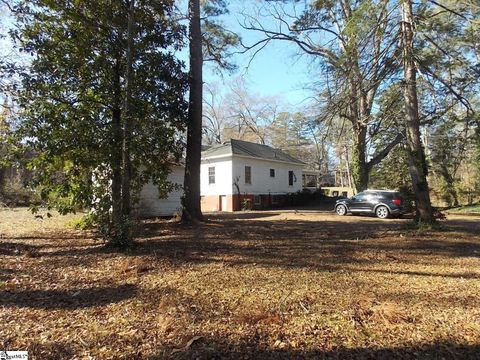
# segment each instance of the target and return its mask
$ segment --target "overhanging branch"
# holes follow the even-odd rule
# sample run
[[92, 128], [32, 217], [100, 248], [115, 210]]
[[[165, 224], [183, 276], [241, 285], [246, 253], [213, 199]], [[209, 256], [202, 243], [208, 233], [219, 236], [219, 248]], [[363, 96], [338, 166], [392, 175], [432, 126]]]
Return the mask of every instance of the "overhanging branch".
[[395, 146], [402, 142], [405, 137], [405, 132], [403, 131], [399, 133], [398, 133], [394, 140], [389, 143], [385, 148], [374, 156], [367, 164], [367, 166], [369, 170], [382, 161], [390, 152]]

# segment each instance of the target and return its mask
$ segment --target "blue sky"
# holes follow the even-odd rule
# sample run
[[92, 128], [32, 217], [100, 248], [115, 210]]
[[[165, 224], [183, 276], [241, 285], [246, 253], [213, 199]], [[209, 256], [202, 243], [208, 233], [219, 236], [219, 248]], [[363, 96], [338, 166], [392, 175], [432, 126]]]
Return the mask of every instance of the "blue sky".
[[[293, 47], [288, 44], [271, 44], [256, 55], [254, 59], [249, 64], [252, 54], [251, 52], [241, 55], [237, 55], [234, 60], [239, 69], [231, 75], [226, 74], [224, 77], [233, 77], [240, 76], [245, 77], [251, 90], [256, 94], [267, 96], [273, 96], [281, 98], [292, 106], [296, 107], [305, 104], [305, 99], [311, 94], [307, 91], [302, 89], [309, 79], [307, 66], [304, 60], [299, 60], [294, 58], [295, 53]], [[205, 81], [218, 80], [218, 77], [206, 68]]]
[[[221, 84], [227, 82], [229, 78], [243, 77], [247, 80], [248, 88], [255, 94], [271, 97], [278, 97], [293, 108], [300, 108], [305, 106], [311, 93], [301, 88], [316, 74], [310, 74], [309, 67], [305, 58], [299, 58], [293, 44], [278, 41], [271, 43], [257, 54], [251, 62], [253, 51], [243, 54], [234, 55], [233, 61], [239, 68], [232, 74], [224, 73], [221, 77], [207, 65], [205, 69], [204, 80], [208, 82], [217, 82]], [[240, 12], [247, 6], [251, 10], [250, 6], [254, 6], [255, 1], [249, 2], [238, 0], [231, 0], [230, 13], [222, 19], [228, 28], [239, 34], [246, 45], [252, 44], [259, 39], [261, 35], [255, 32], [243, 30], [239, 23], [242, 19]], [[0, 14], [3, 18], [0, 24], [0, 33], [5, 34], [7, 29], [11, 25], [9, 17], [5, 18], [5, 9], [0, 9]], [[6, 54], [11, 45], [8, 39], [0, 39], [0, 53]], [[185, 49], [180, 56], [187, 58]], [[264, 25], [272, 26], [271, 22]]]
[[[204, 78], [206, 82], [215, 81], [223, 82], [226, 78], [244, 76], [252, 92], [264, 96], [272, 96], [281, 98], [294, 108], [304, 107], [308, 101], [308, 97], [312, 95], [309, 91], [303, 89], [316, 75], [308, 64], [308, 58], [297, 56], [297, 50], [294, 44], [284, 41], [273, 41], [258, 53], [251, 62], [253, 51], [243, 54], [234, 55], [233, 61], [239, 68], [234, 74], [224, 74], [224, 80], [206, 67]], [[247, 6], [245, 1], [231, 0], [230, 14], [222, 19], [227, 28], [239, 34], [244, 45], [250, 45], [262, 38], [260, 33], [244, 30], [239, 24], [243, 18], [240, 12]], [[262, 24], [270, 28], [275, 25], [269, 21]], [[251, 11], [250, 6], [246, 11]]]

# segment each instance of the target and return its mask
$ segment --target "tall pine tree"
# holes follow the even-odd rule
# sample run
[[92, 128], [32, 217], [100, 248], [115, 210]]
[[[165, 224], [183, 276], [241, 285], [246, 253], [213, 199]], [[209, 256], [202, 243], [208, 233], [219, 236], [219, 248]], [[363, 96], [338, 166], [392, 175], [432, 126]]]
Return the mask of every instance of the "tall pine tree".
[[215, 17], [228, 13], [227, 4], [224, 0], [211, 0], [203, 2], [199, 0], [189, 0], [188, 4], [190, 65], [189, 82], [189, 98], [188, 115], [186, 159], [184, 185], [183, 209], [182, 220], [188, 222], [202, 220], [203, 216], [201, 211], [200, 194], [200, 178], [202, 135], [203, 101], [203, 69], [204, 61], [213, 61], [222, 69], [230, 70], [234, 68], [227, 60], [229, 56], [228, 49], [237, 44], [239, 40], [238, 36], [226, 30], [219, 21], [214, 21]]

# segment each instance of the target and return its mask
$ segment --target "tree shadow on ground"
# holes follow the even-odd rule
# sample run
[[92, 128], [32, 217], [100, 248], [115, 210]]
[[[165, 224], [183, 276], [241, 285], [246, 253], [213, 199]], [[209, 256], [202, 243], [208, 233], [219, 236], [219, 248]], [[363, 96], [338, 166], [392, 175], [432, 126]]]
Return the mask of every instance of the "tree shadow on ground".
[[460, 344], [448, 341], [441, 341], [430, 344], [422, 344], [402, 347], [382, 348], [348, 348], [342, 347], [331, 350], [304, 351], [293, 349], [272, 349], [255, 342], [235, 343], [229, 343], [225, 341], [207, 338], [201, 338], [187, 349], [163, 349], [163, 353], [147, 358], [149, 360], [166, 359], [257, 359], [325, 359], [383, 359], [387, 360], [396, 359], [478, 359], [480, 352], [480, 344]]
[[134, 285], [127, 284], [113, 287], [104, 287], [80, 289], [62, 290], [33, 290], [11, 291], [0, 291], [0, 307], [17, 307], [36, 308], [49, 310], [70, 309], [84, 308], [102, 306], [122, 301], [134, 297], [138, 288]]
[[453, 217], [455, 218], [448, 219], [445, 223], [447, 227], [447, 230], [454, 231], [458, 231], [467, 232], [474, 235], [480, 235], [480, 217], [472, 217], [467, 219], [465, 218], [459, 218]]
[[6, 268], [0, 268], [0, 281], [5, 281], [9, 279], [15, 274], [15, 270]]
[[19, 255], [28, 251], [36, 251], [37, 248], [39, 248], [39, 245], [35, 245], [27, 244], [20, 242], [8, 242], [4, 240], [0, 241], [0, 255], [13, 256]]
[[[312, 221], [299, 215], [296, 219], [267, 219], [278, 213], [263, 213], [258, 220], [232, 217], [238, 213], [233, 214], [210, 216], [208, 222], [193, 226], [182, 225], [177, 223], [157, 221], [145, 223], [134, 247], [127, 252], [123, 252], [94, 243], [88, 244], [84, 241], [78, 244], [70, 241], [67, 247], [54, 244], [35, 245], [34, 249], [42, 258], [43, 263], [58, 267], [87, 264], [89, 260], [98, 255], [106, 257], [121, 255], [126, 257], [148, 256], [150, 261], [167, 260], [173, 266], [182, 266], [188, 264], [220, 262], [231, 266], [253, 264], [269, 267], [298, 268], [310, 268], [319, 271], [364, 271], [368, 268], [377, 273], [423, 276], [442, 276], [456, 278], [478, 278], [478, 274], [472, 272], [438, 273], [427, 271], [412, 271], [404, 266], [410, 264], [436, 262], [438, 258], [475, 257], [480, 256], [480, 238], [455, 233], [454, 238], [439, 238], [439, 232], [423, 233], [413, 232], [405, 228], [405, 221], [368, 219], [364, 221], [338, 220]], [[22, 246], [27, 250], [33, 246], [21, 243], [0, 243], [0, 249], [11, 252]], [[375, 265], [375, 268], [364, 266], [360, 269], [356, 269], [356, 265]], [[396, 261], [399, 265], [392, 269], [389, 265]], [[258, 216], [258, 212], [248, 214]], [[454, 226], [462, 226], [457, 221]]]

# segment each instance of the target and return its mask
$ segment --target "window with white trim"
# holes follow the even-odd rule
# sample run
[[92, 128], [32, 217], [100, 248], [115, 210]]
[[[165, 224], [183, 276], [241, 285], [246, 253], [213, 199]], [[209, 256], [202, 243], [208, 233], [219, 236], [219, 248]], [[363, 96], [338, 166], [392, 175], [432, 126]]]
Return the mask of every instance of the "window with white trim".
[[215, 167], [209, 167], [208, 170], [209, 182], [207, 183], [211, 184], [215, 184]]
[[251, 171], [251, 166], [245, 166], [245, 184], [252, 184]]

